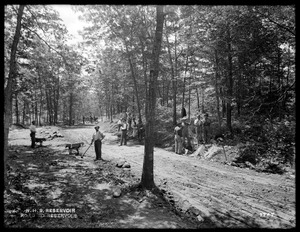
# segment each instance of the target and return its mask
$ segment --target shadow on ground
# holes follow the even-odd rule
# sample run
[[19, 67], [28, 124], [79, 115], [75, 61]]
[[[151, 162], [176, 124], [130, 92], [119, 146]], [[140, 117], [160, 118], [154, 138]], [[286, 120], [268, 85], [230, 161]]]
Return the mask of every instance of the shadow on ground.
[[[78, 156], [70, 155], [68, 151], [60, 147], [53, 149], [49, 147], [38, 147], [33, 149], [28, 146], [10, 146], [7, 168], [10, 190], [4, 194], [4, 200], [5, 216], [4, 221], [5, 227], [12, 228], [30, 227], [35, 228], [91, 228], [95, 227], [114, 228], [193, 228], [193, 224], [185, 223], [177, 216], [169, 213], [167, 208], [162, 205], [153, 205], [155, 201], [141, 192], [121, 192], [121, 196], [113, 196], [136, 181], [129, 172], [125, 172], [121, 169], [116, 169], [114, 164], [110, 162], [94, 162], [90, 160], [82, 159]], [[64, 208], [73, 212], [68, 215], [61, 212]]]

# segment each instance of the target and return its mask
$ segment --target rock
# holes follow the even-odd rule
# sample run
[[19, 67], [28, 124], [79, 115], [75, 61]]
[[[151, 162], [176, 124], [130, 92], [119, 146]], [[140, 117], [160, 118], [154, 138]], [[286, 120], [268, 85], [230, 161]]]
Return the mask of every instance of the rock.
[[116, 197], [120, 197], [122, 192], [120, 188], [116, 188], [113, 192], [113, 197], [118, 198]]
[[214, 145], [210, 147], [208, 151], [204, 154], [205, 159], [210, 159], [219, 154], [222, 154], [223, 156], [223, 149]]
[[204, 145], [200, 145], [197, 149], [191, 156], [202, 156], [200, 157], [204, 156], [205, 150], [205, 146]]
[[202, 218], [199, 214], [197, 217], [197, 219], [199, 222], [203, 222], [204, 221], [203, 216]]
[[124, 165], [126, 161], [125, 160], [121, 160], [117, 162], [116, 166], [120, 168]]
[[190, 208], [190, 212], [194, 214], [196, 216], [197, 216], [201, 213], [200, 210], [196, 209], [198, 208], [192, 207]]
[[130, 163], [126, 162], [121, 166], [124, 168], [130, 168], [130, 166], [131, 168]]
[[185, 199], [182, 203], [180, 208], [181, 208], [184, 213], [188, 211], [190, 207], [190, 203], [186, 200]]
[[245, 164], [246, 166], [252, 169], [255, 169], [255, 166], [251, 163], [248, 161], [246, 161]]

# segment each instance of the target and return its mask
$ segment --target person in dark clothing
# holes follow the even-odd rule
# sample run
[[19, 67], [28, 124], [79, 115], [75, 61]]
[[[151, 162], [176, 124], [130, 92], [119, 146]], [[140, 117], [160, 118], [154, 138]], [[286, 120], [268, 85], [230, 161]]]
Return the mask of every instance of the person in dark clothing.
[[202, 125], [203, 123], [203, 127], [204, 139], [205, 143], [208, 143], [210, 139], [210, 129], [211, 131], [210, 127], [211, 121], [208, 116], [208, 113], [205, 113], [204, 115], [204, 119]]
[[35, 121], [32, 121], [32, 126], [31, 124], [29, 128], [30, 130], [31, 144], [31, 148], [35, 148], [35, 136], [36, 132]]
[[196, 128], [196, 133], [197, 143], [198, 147], [201, 143], [202, 139], [202, 129], [203, 131], [202, 127], [203, 127], [200, 114], [198, 114], [196, 120], [195, 118], [194, 124]]
[[180, 124], [178, 125], [174, 128], [175, 138], [174, 136], [175, 144], [175, 153], [178, 154], [182, 154], [182, 149], [183, 147], [182, 140], [183, 142], [182, 137], [182, 129]]
[[183, 118], [187, 116], [186, 110], [183, 106], [181, 112], [181, 118]]
[[138, 140], [140, 142], [141, 142], [144, 136], [144, 132], [145, 132], [144, 126], [141, 120], [140, 119], [137, 125]]
[[[191, 143], [189, 129], [189, 123], [187, 121], [187, 117], [185, 117], [181, 119], [182, 125], [181, 123], [182, 133], [182, 139], [183, 145], [185, 148], [189, 148], [191, 147]], [[187, 144], [186, 142], [187, 139]]]
[[93, 135], [92, 139], [91, 144], [94, 142], [96, 157], [95, 161], [98, 160], [103, 160], [101, 156], [102, 156], [102, 150], [101, 152], [102, 146], [102, 141], [104, 138], [105, 137], [104, 134], [99, 131], [100, 126], [96, 126], [95, 128], [96, 132]]
[[120, 146], [124, 145], [123, 144], [123, 141], [125, 146], [127, 142], [127, 140], [126, 142], [127, 136], [127, 130], [128, 126], [127, 122], [123, 119], [122, 121], [121, 132], [121, 137]]

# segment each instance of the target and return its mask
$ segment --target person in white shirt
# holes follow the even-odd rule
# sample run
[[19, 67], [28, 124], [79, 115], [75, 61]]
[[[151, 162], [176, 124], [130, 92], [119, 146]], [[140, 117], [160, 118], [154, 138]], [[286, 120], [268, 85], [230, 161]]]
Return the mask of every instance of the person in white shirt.
[[35, 136], [36, 132], [35, 121], [32, 121], [32, 123], [29, 128], [30, 130], [31, 144], [31, 148], [35, 148]]
[[194, 124], [196, 128], [197, 145], [199, 146], [202, 140], [202, 127], [203, 127], [201, 119], [201, 115], [199, 114], [198, 113], [196, 120], [195, 118]]
[[94, 142], [96, 157], [95, 161], [98, 160], [103, 160], [101, 156], [102, 154], [102, 150], [101, 152], [102, 146], [102, 140], [104, 139], [105, 135], [99, 131], [100, 126], [96, 126], [95, 128], [96, 132], [93, 135], [92, 139], [91, 144]]
[[121, 133], [121, 137], [120, 146], [124, 145], [123, 144], [123, 141], [125, 146], [127, 142], [127, 140], [126, 142], [128, 124], [127, 124], [125, 119], [122, 120]]

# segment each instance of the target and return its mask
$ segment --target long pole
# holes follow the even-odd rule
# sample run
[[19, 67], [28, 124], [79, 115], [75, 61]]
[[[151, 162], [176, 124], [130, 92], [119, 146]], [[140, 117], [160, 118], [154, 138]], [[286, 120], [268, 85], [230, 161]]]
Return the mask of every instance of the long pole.
[[82, 154], [81, 158], [83, 158], [83, 157], [87, 151], [91, 146], [93, 144], [90, 144], [86, 151]]

